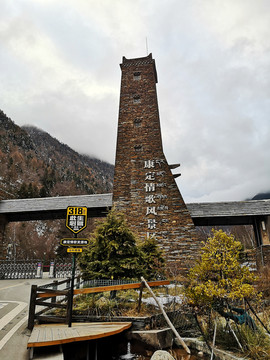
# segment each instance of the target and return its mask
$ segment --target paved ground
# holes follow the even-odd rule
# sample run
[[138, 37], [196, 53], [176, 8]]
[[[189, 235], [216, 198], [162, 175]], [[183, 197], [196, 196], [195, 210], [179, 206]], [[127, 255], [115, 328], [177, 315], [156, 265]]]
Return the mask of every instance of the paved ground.
[[29, 360], [29, 352], [27, 349], [27, 343], [30, 336], [30, 332], [27, 328], [28, 308], [30, 296], [31, 286], [33, 284], [39, 285], [51, 282], [51, 279], [46, 278], [42, 279], [29, 279], [7, 280], [0, 280], [0, 359], [7, 360]]

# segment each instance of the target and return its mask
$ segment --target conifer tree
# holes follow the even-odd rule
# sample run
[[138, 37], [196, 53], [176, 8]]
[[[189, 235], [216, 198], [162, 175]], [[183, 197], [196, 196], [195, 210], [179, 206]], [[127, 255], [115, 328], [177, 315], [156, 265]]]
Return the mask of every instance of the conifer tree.
[[164, 276], [165, 272], [165, 260], [163, 254], [163, 253], [159, 247], [156, 239], [154, 238], [148, 238], [150, 239], [145, 239], [139, 246], [141, 251], [142, 251], [143, 256], [144, 270], [146, 274], [148, 280], [155, 280], [160, 276]]
[[143, 275], [142, 266], [143, 260], [142, 253], [136, 244], [136, 238], [127, 225], [123, 215], [112, 210], [107, 216], [106, 220], [98, 225], [91, 240], [89, 247], [84, 251], [79, 260], [79, 263], [83, 273], [84, 278], [92, 279], [96, 278], [107, 279], [123, 279], [139, 278], [140, 275]]
[[102, 222], [97, 226], [87, 249], [85, 249], [79, 259], [79, 264], [85, 279], [138, 279], [143, 275], [152, 278], [156, 272], [156, 268], [158, 264], [163, 268], [164, 262], [160, 251], [154, 241], [147, 242], [138, 246], [136, 237], [128, 226], [123, 214], [119, 213], [112, 209], [107, 216], [106, 220]]

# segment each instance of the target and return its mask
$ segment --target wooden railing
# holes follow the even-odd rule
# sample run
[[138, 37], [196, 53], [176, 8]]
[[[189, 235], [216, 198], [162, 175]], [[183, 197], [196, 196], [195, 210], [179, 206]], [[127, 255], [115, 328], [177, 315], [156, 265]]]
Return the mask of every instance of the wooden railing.
[[[52, 308], [61, 308], [66, 309], [66, 314], [68, 314], [68, 309], [70, 302], [70, 296], [71, 287], [70, 289], [71, 279], [69, 278], [61, 281], [56, 280], [51, 283], [42, 286], [32, 285], [31, 289], [29, 309], [28, 322], [28, 327], [31, 331], [33, 328], [35, 319], [41, 318], [42, 314]], [[75, 287], [79, 288], [80, 284], [80, 275], [75, 278], [76, 282]], [[58, 317], [54, 317], [56, 322], [63, 322], [63, 318]], [[46, 308], [36, 312], [36, 306], [42, 306]], [[51, 299], [51, 301], [43, 301], [42, 297], [44, 300]], [[63, 288], [60, 291], [59, 287]]]
[[[28, 329], [33, 330], [35, 320], [38, 320], [54, 322], [64, 322], [68, 324], [71, 319], [69, 319], [70, 313], [71, 315], [70, 307], [72, 303], [71, 298], [70, 279], [66, 280], [58, 281], [38, 287], [37, 285], [32, 285], [30, 299], [28, 323]], [[131, 289], [140, 289], [138, 304], [138, 311], [140, 311], [141, 302], [143, 289], [145, 286], [143, 282], [125, 284], [105, 286], [86, 288], [78, 289], [80, 283], [79, 277], [77, 277], [77, 282], [75, 286], [78, 288], [73, 290], [73, 295], [96, 293]], [[66, 317], [53, 316], [47, 317], [42, 314], [52, 308], [59, 308], [66, 309]], [[160, 281], [152, 281], [148, 282], [150, 287], [156, 287], [170, 284], [170, 281], [166, 280]], [[44, 306], [44, 309], [36, 313], [36, 306]], [[67, 285], [65, 289], [58, 290], [59, 286], [66, 283]], [[45, 301], [50, 298], [52, 302]], [[61, 297], [61, 299], [57, 301], [57, 297]]]

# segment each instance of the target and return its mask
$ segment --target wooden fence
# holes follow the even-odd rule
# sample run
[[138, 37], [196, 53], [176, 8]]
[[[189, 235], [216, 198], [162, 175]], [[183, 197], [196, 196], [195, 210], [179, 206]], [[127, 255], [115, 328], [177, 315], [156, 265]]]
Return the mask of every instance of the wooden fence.
[[[28, 322], [28, 327], [31, 331], [33, 328], [35, 319], [40, 320], [46, 320], [46, 316], [42, 315], [50, 309], [55, 308], [61, 308], [66, 309], [66, 320], [61, 317], [54, 317], [55, 322], [64, 322], [68, 320], [68, 309], [70, 304], [71, 280], [70, 278], [61, 281], [55, 280], [52, 283], [46, 284], [42, 286], [32, 285], [31, 289], [29, 309]], [[75, 287], [79, 288], [80, 284], [80, 275], [75, 278], [76, 282]], [[36, 312], [36, 306], [42, 306], [46, 308]], [[43, 301], [49, 299], [51, 301]], [[42, 295], [46, 294], [46, 296]]]
[[[62, 281], [58, 281], [38, 287], [37, 285], [32, 285], [30, 300], [28, 322], [28, 329], [33, 330], [35, 320], [39, 320], [45, 322], [64, 322], [68, 324], [71, 320], [69, 317], [71, 313], [70, 308], [72, 303], [71, 298], [70, 278]], [[138, 304], [138, 311], [140, 311], [143, 287], [145, 287], [144, 282], [115, 285], [86, 288], [79, 289], [80, 283], [80, 277], [76, 277], [77, 281], [75, 287], [78, 289], [74, 289], [73, 294], [74, 295], [96, 293], [110, 291], [114, 291], [132, 289], [140, 289]], [[51, 308], [61, 308], [66, 310], [66, 317], [54, 316], [50, 316], [42, 315]], [[148, 282], [150, 287], [156, 287], [170, 284], [170, 281], [166, 280], [160, 281], [152, 281]], [[44, 306], [46, 309], [36, 312], [36, 306]], [[65, 284], [67, 286], [63, 289], [58, 289]], [[56, 299], [60, 297], [60, 299]]]

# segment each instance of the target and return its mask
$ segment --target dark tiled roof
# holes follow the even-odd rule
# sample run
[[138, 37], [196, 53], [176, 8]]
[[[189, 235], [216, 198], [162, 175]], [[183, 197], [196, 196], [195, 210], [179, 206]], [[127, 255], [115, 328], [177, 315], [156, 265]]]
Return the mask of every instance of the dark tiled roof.
[[[58, 218], [64, 218], [67, 206], [87, 206], [89, 216], [98, 217], [103, 216], [112, 205], [112, 194], [96, 194], [94, 195], [62, 196], [57, 197], [7, 200], [0, 201], [0, 214], [6, 214], [8, 221], [13, 221]], [[195, 225], [210, 225], [219, 225], [252, 224], [254, 219], [257, 218], [270, 215], [270, 200], [251, 200], [249, 201], [215, 202], [203, 203], [192, 203], [186, 204]]]
[[13, 200], [6, 200], [0, 201], [0, 213], [6, 213], [4, 214], [19, 212], [51, 211], [54, 210], [63, 210], [70, 206], [85, 206], [89, 208], [93, 208], [110, 207], [112, 203], [112, 194], [96, 194], [94, 195], [65, 196], [42, 198], [19, 199]]
[[270, 200], [250, 200], [248, 201], [241, 201], [219, 202], [198, 203], [194, 203], [186, 204], [193, 218], [208, 217], [239, 216], [253, 216], [270, 215]]

